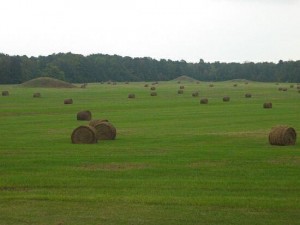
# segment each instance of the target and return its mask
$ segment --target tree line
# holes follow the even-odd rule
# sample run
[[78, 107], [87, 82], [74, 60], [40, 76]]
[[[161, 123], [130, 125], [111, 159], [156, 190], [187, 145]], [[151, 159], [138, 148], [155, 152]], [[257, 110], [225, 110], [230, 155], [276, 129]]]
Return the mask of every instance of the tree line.
[[0, 54], [0, 84], [18, 84], [39, 77], [47, 76], [73, 83], [78, 83], [99, 82], [111, 80], [112, 81], [152, 81], [171, 80], [184, 75], [203, 81], [220, 81], [236, 79], [244, 79], [256, 81], [273, 82], [300, 82], [300, 60], [296, 61], [284, 61], [280, 60], [278, 63], [268, 62], [255, 63], [251, 62], [240, 63], [206, 62], [201, 58], [198, 63], [189, 63], [183, 60], [179, 61], [175, 61], [163, 59], [158, 60], [147, 57], [139, 58], [125, 57], [114, 55], [96, 54], [85, 56], [79, 54], [67, 53], [59, 53], [46, 56], [33, 57], [21, 56], [10, 56], [6, 54]]

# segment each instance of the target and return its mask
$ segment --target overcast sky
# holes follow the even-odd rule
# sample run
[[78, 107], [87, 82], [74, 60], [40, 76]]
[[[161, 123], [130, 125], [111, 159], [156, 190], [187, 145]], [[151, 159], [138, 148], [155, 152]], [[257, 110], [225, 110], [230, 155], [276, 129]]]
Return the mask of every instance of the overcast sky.
[[300, 60], [300, 0], [142, 0], [0, 0], [0, 52], [11, 55], [24, 55], [31, 56], [48, 55], [61, 52], [70, 52], [86, 55], [98, 53], [136, 57], [149, 57], [157, 59], [185, 60], [189, 62], [198, 62], [201, 58], [205, 61], [238, 62], [250, 61], [255, 62], [277, 62], [281, 60]]

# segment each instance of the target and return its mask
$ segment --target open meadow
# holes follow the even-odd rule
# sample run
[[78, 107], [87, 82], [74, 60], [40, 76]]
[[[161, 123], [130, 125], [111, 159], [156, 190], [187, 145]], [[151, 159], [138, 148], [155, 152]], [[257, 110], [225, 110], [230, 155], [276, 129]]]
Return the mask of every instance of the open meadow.
[[[268, 143], [268, 135], [272, 127], [279, 125], [287, 125], [293, 127], [300, 135], [300, 94], [295, 83], [292, 89], [288, 83], [274, 84], [242, 81], [215, 82], [211, 88], [208, 82], [180, 82], [172, 81], [155, 83], [157, 96], [150, 96], [150, 89], [152, 82], [142, 82], [109, 84], [94, 83], [88, 84], [86, 88], [26, 88], [15, 85], [0, 85], [0, 91], [9, 90], [9, 96], [0, 96], [0, 225], [122, 225], [137, 225], [141, 224], [158, 225], [192, 225], [196, 224], [207, 225], [293, 225], [300, 224], [300, 146], [299, 139], [295, 146], [275, 146]], [[91, 110], [93, 119], [108, 119], [117, 129], [116, 140], [100, 141], [96, 144], [71, 144], [71, 133], [77, 126], [89, 124], [87, 121], [77, 121], [76, 113], [83, 110]], [[264, 102], [272, 102], [273, 108], [263, 109]], [[65, 105], [64, 99], [73, 98], [73, 104]], [[34, 92], [41, 92], [41, 98], [32, 98]], [[208, 98], [208, 104], [200, 104], [200, 98]], [[178, 94], [180, 85], [184, 85], [183, 94]], [[231, 101], [223, 102], [223, 96], [229, 96]], [[279, 91], [278, 87], [287, 87], [288, 91]], [[191, 97], [194, 91], [199, 91], [199, 96]], [[128, 98], [129, 93], [135, 93], [135, 98]], [[251, 93], [252, 98], [245, 98], [245, 93]], [[147, 83], [150, 87], [143, 87]]]

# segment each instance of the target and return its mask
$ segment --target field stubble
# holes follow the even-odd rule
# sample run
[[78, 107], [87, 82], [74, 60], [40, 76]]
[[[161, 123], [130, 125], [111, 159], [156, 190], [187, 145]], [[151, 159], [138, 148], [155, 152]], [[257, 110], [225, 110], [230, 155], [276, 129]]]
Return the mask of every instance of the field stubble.
[[[216, 82], [213, 87], [209, 87], [209, 83], [182, 83], [185, 87], [182, 95], [176, 94], [180, 86], [174, 82], [160, 82], [156, 86], [157, 97], [150, 97], [150, 88], [143, 87], [145, 83], [116, 84], [90, 84], [84, 89], [21, 88], [16, 86], [0, 85], [1, 89], [9, 90], [10, 96], [0, 98], [1, 109], [0, 116], [0, 176], [0, 224], [190, 224], [299, 224], [300, 198], [300, 156], [299, 145], [284, 147], [268, 145], [268, 134], [272, 127], [279, 124], [286, 124], [300, 130], [299, 116], [300, 110], [299, 100], [300, 96], [296, 90], [290, 89], [286, 92], [279, 92], [276, 85], [272, 83], [241, 83], [234, 87], [232, 82]], [[91, 145], [77, 145], [71, 144], [70, 136], [73, 129], [87, 122], [76, 120], [76, 112], [90, 109], [94, 119], [107, 119], [117, 127], [117, 136], [115, 141], [104, 141]], [[262, 104], [269, 100], [274, 104], [272, 109], [263, 109]], [[64, 98], [72, 98], [75, 102], [71, 105], [63, 105]], [[209, 99], [208, 105], [201, 105], [199, 101], [202, 96]], [[41, 98], [32, 98], [33, 92], [41, 92]], [[135, 93], [135, 99], [128, 99], [128, 93]], [[222, 102], [225, 95], [230, 97], [230, 102]], [[199, 91], [199, 97], [191, 97], [194, 91]], [[245, 98], [245, 93], [252, 93], [252, 98]]]

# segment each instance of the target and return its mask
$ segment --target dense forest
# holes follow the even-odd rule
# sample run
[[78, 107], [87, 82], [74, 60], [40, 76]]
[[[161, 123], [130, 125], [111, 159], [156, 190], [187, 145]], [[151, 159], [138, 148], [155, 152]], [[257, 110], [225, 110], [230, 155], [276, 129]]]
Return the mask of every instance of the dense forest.
[[122, 57], [117, 55], [112, 55], [96, 54], [85, 56], [79, 54], [67, 53], [60, 53], [47, 56], [32, 57], [22, 56], [11, 56], [4, 54], [0, 54], [0, 84], [17, 84], [39, 77], [45, 76], [57, 78], [68, 82], [77, 83], [98, 82], [111, 80], [112, 81], [150, 81], [171, 80], [183, 74], [202, 81], [219, 81], [235, 79], [244, 79], [256, 81], [277, 82], [300, 82], [300, 60], [296, 61], [283, 61], [281, 60], [277, 63], [266, 62], [256, 63], [251, 62], [239, 63], [228, 63], [216, 62], [210, 63], [200, 59], [198, 63], [189, 63], [183, 60], [179, 61], [174, 61], [162, 59], [158, 60], [147, 57], [141, 58]]

